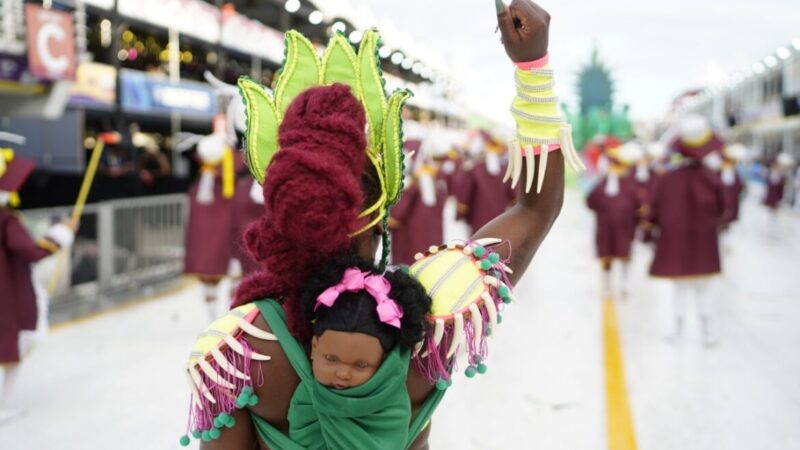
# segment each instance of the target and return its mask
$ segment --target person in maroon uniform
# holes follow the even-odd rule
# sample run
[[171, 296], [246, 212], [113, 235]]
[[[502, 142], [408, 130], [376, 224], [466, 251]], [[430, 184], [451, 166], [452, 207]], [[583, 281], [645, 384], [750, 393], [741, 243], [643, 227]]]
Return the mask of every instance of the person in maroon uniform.
[[70, 245], [73, 241], [76, 222], [69, 220], [52, 226], [43, 240], [35, 241], [26, 230], [17, 212], [9, 207], [18, 204], [17, 192], [34, 168], [34, 161], [15, 155], [11, 149], [0, 148], [0, 312], [0, 386], [0, 423], [18, 416], [22, 411], [12, 407], [10, 402], [18, 376], [21, 359], [30, 351], [35, 340], [39, 313], [35, 289], [32, 281], [31, 265]]
[[670, 146], [672, 150], [682, 156], [682, 162], [659, 178], [652, 191], [650, 220], [656, 228], [658, 235], [654, 257], [650, 269], [651, 276], [669, 279], [674, 283], [674, 329], [669, 338], [675, 342], [682, 338], [685, 312], [693, 293], [696, 298], [701, 321], [704, 343], [709, 347], [718, 341], [711, 328], [713, 308], [710, 290], [713, 277], [720, 274], [721, 268], [718, 235], [720, 225], [724, 223], [726, 210], [722, 186], [719, 175], [704, 164], [704, 159], [714, 152], [722, 151], [723, 142], [716, 136], [705, 118], [698, 115], [690, 115], [681, 121], [679, 136]]
[[780, 153], [770, 165], [766, 181], [766, 193], [763, 204], [771, 210], [774, 218], [777, 218], [777, 213], [784, 196], [784, 190], [787, 178], [788, 169], [793, 165], [793, 159], [790, 154]]
[[215, 318], [218, 312], [218, 283], [227, 275], [232, 254], [232, 246], [229, 240], [232, 198], [234, 193], [233, 174], [233, 154], [223, 135], [213, 134], [202, 138], [197, 146], [197, 153], [202, 163], [199, 180], [189, 188], [189, 217], [187, 225], [184, 264], [184, 274], [196, 276], [203, 284], [207, 306], [210, 317]]
[[437, 166], [432, 160], [417, 153], [417, 162], [411, 179], [400, 201], [392, 208], [389, 223], [392, 239], [392, 263], [411, 265], [415, 260], [414, 253], [443, 241], [443, 210], [447, 196], [446, 189], [443, 182], [437, 178]]
[[739, 174], [737, 168], [737, 164], [745, 158], [748, 150], [741, 144], [732, 144], [726, 146], [722, 154], [723, 163], [720, 174], [727, 212], [726, 217], [728, 221], [724, 226], [727, 228], [739, 219], [740, 201], [745, 188], [742, 178]]
[[474, 147], [483, 152], [483, 157], [471, 167], [465, 165], [455, 184], [455, 196], [457, 200], [458, 218], [466, 220], [473, 234], [500, 214], [510, 206], [515, 197], [514, 189], [502, 180], [507, 165], [501, 161], [501, 157], [505, 151], [505, 146], [493, 138], [488, 132], [482, 131]]
[[257, 270], [257, 264], [252, 259], [246, 250], [243, 238], [244, 233], [249, 224], [258, 219], [263, 213], [264, 198], [261, 186], [250, 176], [248, 170], [244, 169], [236, 184], [231, 206], [232, 210], [230, 238], [232, 255], [239, 263], [241, 267], [241, 276], [246, 276]]
[[666, 168], [664, 159], [668, 150], [665, 145], [657, 140], [648, 144], [645, 148], [645, 167], [644, 169], [637, 165], [636, 179], [639, 191], [639, 195], [642, 202], [642, 218], [639, 225], [641, 242], [650, 244], [655, 241], [651, 223], [645, 219], [649, 215], [651, 192], [658, 178], [665, 172]]
[[643, 202], [638, 190], [637, 182], [630, 170], [632, 164], [642, 158], [643, 152], [640, 146], [634, 142], [630, 142], [620, 147], [609, 149], [605, 156], [608, 162], [607, 173], [590, 193], [587, 199], [587, 205], [596, 214], [596, 226], [595, 241], [597, 255], [601, 262], [602, 276], [602, 296], [607, 297], [612, 295], [611, 271], [613, 261], [619, 261], [622, 267], [620, 287], [620, 296], [627, 297], [627, 276], [632, 244], [634, 240], [641, 206]]

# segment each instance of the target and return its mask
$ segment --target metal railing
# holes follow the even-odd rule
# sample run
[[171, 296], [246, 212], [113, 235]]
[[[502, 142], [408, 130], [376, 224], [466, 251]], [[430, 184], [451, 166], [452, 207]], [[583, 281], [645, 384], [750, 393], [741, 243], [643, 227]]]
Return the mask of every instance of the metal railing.
[[[75, 242], [69, 254], [59, 255], [44, 263], [46, 275], [39, 280], [47, 287], [55, 272], [58, 282], [50, 300], [51, 321], [55, 322], [102, 309], [107, 305], [115, 303], [127, 293], [145, 290], [152, 285], [175, 278], [182, 273], [183, 265], [185, 224], [188, 214], [188, 197], [184, 194], [167, 195], [116, 200], [86, 205]], [[71, 211], [68, 206], [24, 211], [24, 221], [34, 236], [42, 236], [53, 221], [68, 216]]]

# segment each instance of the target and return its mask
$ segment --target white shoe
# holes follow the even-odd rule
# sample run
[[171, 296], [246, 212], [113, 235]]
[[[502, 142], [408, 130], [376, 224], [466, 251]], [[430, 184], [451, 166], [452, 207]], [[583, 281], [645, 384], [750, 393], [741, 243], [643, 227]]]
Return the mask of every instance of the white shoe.
[[22, 416], [25, 411], [21, 409], [12, 408], [10, 409], [4, 409], [0, 410], [0, 425], [8, 423]]

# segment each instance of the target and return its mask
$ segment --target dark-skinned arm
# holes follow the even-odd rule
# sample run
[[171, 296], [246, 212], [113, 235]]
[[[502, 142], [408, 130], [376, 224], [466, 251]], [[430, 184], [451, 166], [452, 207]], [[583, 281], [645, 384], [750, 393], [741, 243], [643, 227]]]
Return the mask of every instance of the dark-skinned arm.
[[[510, 241], [511, 246], [498, 246], [495, 250], [504, 258], [512, 257], [509, 264], [514, 273], [509, 276], [512, 283], [516, 283], [526, 270], [539, 246], [549, 231], [560, 211], [563, 202], [564, 188], [564, 160], [560, 151], [549, 152], [545, 176], [545, 181], [540, 194], [533, 190], [525, 194], [521, 187], [526, 185], [526, 179], [521, 179], [518, 200], [514, 206], [476, 232], [472, 239], [489, 237]], [[550, 14], [530, 0], [514, 0], [508, 7], [498, 3], [498, 25], [507, 55], [515, 62], [524, 62], [538, 60], [547, 54]], [[536, 186], [538, 182], [538, 171], [535, 171], [532, 185]], [[540, 156], [535, 156], [537, 168]]]

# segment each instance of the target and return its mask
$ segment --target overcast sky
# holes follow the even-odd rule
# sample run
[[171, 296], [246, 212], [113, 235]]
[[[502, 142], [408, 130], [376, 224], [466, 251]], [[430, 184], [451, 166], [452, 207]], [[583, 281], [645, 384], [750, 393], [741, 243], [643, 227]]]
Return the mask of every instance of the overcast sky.
[[[617, 88], [616, 100], [630, 104], [635, 119], [656, 119], [664, 113], [675, 96], [688, 89], [725, 81], [725, 77], [745, 68], [800, 36], [800, 0], [691, 0], [654, 1], [650, 0], [561, 1], [543, 0], [539, 4], [551, 13], [550, 53], [556, 76], [559, 96], [574, 105], [573, 89], [578, 69], [589, 60], [593, 46], [598, 46], [601, 57], [612, 69]], [[368, 4], [378, 17], [387, 17], [419, 42], [426, 42], [456, 67], [471, 92], [483, 90], [484, 94], [474, 103], [484, 111], [505, 116], [513, 91], [507, 59], [495, 33], [494, 0], [350, 0], [353, 5]]]

